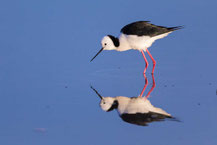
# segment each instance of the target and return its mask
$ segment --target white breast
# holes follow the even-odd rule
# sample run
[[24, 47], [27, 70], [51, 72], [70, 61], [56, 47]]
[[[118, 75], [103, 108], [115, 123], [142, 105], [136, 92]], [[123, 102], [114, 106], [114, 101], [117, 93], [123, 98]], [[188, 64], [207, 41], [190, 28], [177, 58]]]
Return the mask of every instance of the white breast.
[[129, 99], [131, 98], [125, 97], [117, 97], [118, 103], [119, 103], [118, 110], [119, 114], [123, 114], [126, 113], [128, 114], [143, 113], [153, 112], [157, 113], [170, 116], [170, 114], [169, 114], [160, 108], [155, 107], [151, 104], [149, 100], [145, 100], [144, 98], [138, 98], [140, 97]]
[[124, 46], [124, 44], [130, 45], [127, 47], [130, 47], [132, 49], [141, 50], [141, 49], [145, 51], [146, 51], [146, 49], [152, 45], [155, 41], [155, 40], [160, 39], [165, 37], [170, 33], [172, 32], [170, 32], [168, 33], [163, 34], [156, 36], [152, 37], [148, 36], [143, 36], [129, 35], [121, 34], [119, 40], [120, 38], [120, 43], [122, 46], [122, 42]]

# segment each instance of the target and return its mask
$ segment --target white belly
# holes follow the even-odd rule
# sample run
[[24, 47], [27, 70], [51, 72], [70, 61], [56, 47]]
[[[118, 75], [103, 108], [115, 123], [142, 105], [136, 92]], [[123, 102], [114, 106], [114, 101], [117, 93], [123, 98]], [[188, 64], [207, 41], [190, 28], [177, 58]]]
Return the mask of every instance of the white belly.
[[128, 114], [143, 113], [153, 112], [169, 116], [172, 116], [160, 108], [154, 107], [149, 100], [145, 100], [144, 98], [138, 98], [140, 97], [135, 98], [131, 98], [125, 97], [119, 96], [121, 97], [117, 97], [118, 103], [119, 103], [118, 110], [119, 114], [123, 114], [126, 113]]
[[154, 44], [155, 40], [160, 39], [165, 37], [170, 33], [172, 32], [170, 32], [168, 33], [163, 34], [156, 36], [152, 37], [148, 36], [143, 36], [129, 35], [121, 34], [120, 39], [121, 41], [121, 37], [124, 41], [127, 41], [132, 50], [133, 49], [142, 50], [146, 51], [146, 49], [152, 45], [153, 42]]

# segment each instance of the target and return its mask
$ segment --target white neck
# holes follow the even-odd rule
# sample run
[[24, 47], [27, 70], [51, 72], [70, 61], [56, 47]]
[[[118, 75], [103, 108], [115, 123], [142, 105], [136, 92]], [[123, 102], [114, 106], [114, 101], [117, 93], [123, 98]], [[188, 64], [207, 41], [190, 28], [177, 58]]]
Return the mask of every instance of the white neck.
[[129, 44], [127, 40], [125, 35], [123, 34], [122, 33], [119, 37], [119, 41], [120, 45], [118, 47], [117, 46], [115, 50], [120, 51], [125, 51], [131, 49], [132, 49]]

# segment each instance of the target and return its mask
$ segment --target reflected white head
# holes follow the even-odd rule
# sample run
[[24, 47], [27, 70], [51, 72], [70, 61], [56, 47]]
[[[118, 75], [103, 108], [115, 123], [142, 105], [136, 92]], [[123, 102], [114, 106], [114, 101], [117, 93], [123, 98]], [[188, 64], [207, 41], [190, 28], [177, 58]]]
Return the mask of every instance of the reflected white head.
[[110, 111], [112, 108], [112, 110], [115, 109], [111, 107], [115, 104], [114, 103], [115, 99], [111, 97], [104, 97], [101, 99], [100, 106], [102, 109], [102, 110], [106, 111]]
[[116, 99], [111, 97], [102, 97], [91, 85], [91, 89], [93, 89], [100, 98], [101, 99], [100, 104], [100, 108], [101, 106], [102, 110], [107, 111], [107, 112], [117, 108], [118, 107], [118, 103]]

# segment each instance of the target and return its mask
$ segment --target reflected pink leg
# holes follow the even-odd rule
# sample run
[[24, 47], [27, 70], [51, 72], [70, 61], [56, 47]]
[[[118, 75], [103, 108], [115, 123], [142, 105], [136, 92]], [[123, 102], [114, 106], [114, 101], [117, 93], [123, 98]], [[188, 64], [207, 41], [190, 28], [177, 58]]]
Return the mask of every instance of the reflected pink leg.
[[153, 65], [152, 74], [154, 73], [154, 69], [155, 69], [156, 62], [148, 50], [149, 49], [146, 50], [148, 54], [152, 60], [153, 61]]
[[147, 99], [148, 98], [155, 87], [156, 85], [153, 73], [152, 75], [153, 83], [152, 87], [148, 93], [145, 99]]
[[140, 95], [138, 96], [141, 97], [142, 97], [145, 90], [148, 84], [148, 80], [145, 74], [144, 73], [145, 83], [144, 87]]
[[149, 65], [144, 53], [142, 49], [141, 52], [145, 61], [146, 65], [146, 66], [143, 73], [145, 74], [146, 71], [148, 66]]

